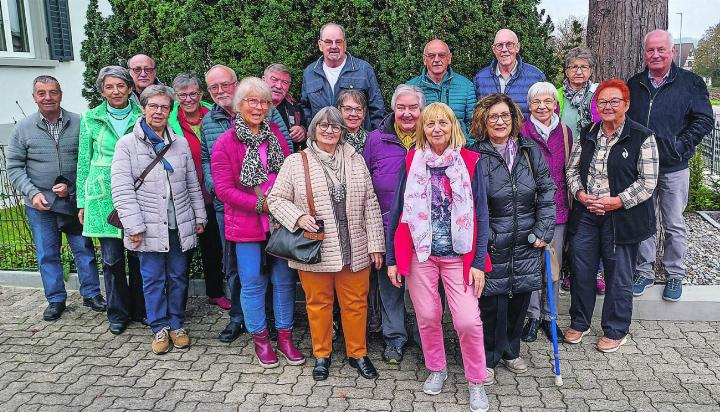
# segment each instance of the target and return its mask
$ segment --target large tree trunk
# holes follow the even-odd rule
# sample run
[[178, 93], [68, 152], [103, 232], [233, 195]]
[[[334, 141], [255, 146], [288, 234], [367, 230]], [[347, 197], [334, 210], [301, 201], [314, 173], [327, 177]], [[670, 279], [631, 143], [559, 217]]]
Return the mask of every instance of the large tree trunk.
[[645, 67], [643, 51], [643, 38], [647, 32], [657, 29], [667, 29], [668, 23], [668, 0], [589, 0], [589, 9], [587, 29], [587, 43], [596, 58], [596, 67], [594, 71], [594, 81], [600, 81], [612, 78], [626, 80]]

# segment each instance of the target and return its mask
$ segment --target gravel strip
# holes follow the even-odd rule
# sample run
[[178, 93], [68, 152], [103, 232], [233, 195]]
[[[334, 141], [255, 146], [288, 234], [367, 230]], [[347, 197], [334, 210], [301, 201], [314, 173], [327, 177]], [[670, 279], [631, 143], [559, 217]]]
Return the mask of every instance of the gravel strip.
[[[720, 230], [717, 229], [699, 215], [695, 213], [686, 213], [685, 215], [689, 245], [686, 258], [686, 262], [688, 269], [687, 284], [694, 285], [720, 285]], [[665, 281], [665, 269], [661, 269], [660, 258], [656, 262], [657, 281]]]

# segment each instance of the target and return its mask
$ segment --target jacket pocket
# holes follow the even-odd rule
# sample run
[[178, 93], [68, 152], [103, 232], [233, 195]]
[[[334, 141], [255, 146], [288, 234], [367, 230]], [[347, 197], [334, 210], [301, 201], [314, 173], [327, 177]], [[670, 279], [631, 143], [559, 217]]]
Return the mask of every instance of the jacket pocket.
[[342, 77], [338, 79], [338, 86], [340, 90], [351, 89], [359, 90], [365, 92], [369, 89], [368, 81], [366, 77], [359, 77], [350, 76], [346, 77]]

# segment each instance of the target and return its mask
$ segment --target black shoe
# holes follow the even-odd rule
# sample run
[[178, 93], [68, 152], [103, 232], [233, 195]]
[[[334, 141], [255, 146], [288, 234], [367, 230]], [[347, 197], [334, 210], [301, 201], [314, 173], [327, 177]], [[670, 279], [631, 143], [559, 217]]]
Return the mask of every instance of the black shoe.
[[133, 322], [137, 322], [142, 324], [145, 326], [149, 326], [149, 324], [146, 317], [142, 316], [133, 316], [135, 317], [131, 317], [131, 319]]
[[104, 298], [101, 294], [99, 294], [92, 298], [83, 298], [83, 305], [90, 308], [94, 311], [99, 312], [105, 312], [107, 308], [106, 302]]
[[378, 373], [368, 357], [366, 356], [357, 359], [349, 358], [349, 365], [357, 369], [359, 373], [363, 378], [370, 379], [374, 379], [378, 377]]
[[314, 367], [312, 373], [313, 379], [316, 381], [322, 381], [327, 379], [329, 375], [329, 370], [331, 363], [331, 358], [316, 358]]
[[[548, 320], [544, 320], [540, 322], [540, 327], [549, 341], [552, 341], [552, 322]], [[560, 340], [561, 342], [563, 335], [564, 337], [563, 333], [556, 323], [555, 326], [556, 331], [559, 342]]]
[[220, 334], [218, 339], [222, 342], [226, 343], [230, 343], [237, 339], [242, 333], [244, 329], [244, 327], [242, 323], [231, 322], [227, 326]]
[[386, 363], [395, 365], [400, 364], [403, 358], [403, 351], [402, 347], [398, 347], [390, 345], [388, 345], [383, 352], [382, 358]]
[[43, 313], [43, 319], [46, 321], [54, 321], [60, 318], [61, 314], [63, 313], [66, 308], [65, 302], [57, 302], [53, 303], [49, 303], [48, 306]]
[[538, 319], [534, 319], [528, 318], [527, 322], [524, 327], [521, 337], [521, 340], [525, 342], [533, 342], [537, 340], [537, 336], [539, 325], [540, 323]]
[[121, 334], [125, 331], [127, 327], [127, 323], [125, 322], [110, 322], [109, 326], [109, 330], [112, 334], [116, 335], [120, 335]]

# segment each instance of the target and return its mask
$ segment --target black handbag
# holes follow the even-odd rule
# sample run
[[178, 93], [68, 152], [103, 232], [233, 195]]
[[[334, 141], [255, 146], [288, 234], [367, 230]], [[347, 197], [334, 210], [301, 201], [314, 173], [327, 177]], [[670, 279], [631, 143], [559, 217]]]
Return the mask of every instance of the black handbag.
[[[269, 254], [276, 257], [308, 264], [315, 264], [321, 262], [321, 244], [325, 237], [323, 220], [315, 220], [319, 228], [318, 232], [314, 233], [306, 231], [300, 228], [292, 232], [279, 223], [275, 223], [274, 230], [270, 236], [265, 250]], [[309, 168], [307, 156], [305, 152], [301, 151], [305, 176], [305, 181], [309, 213], [315, 219], [316, 214], [312, 190], [309, 173]]]

